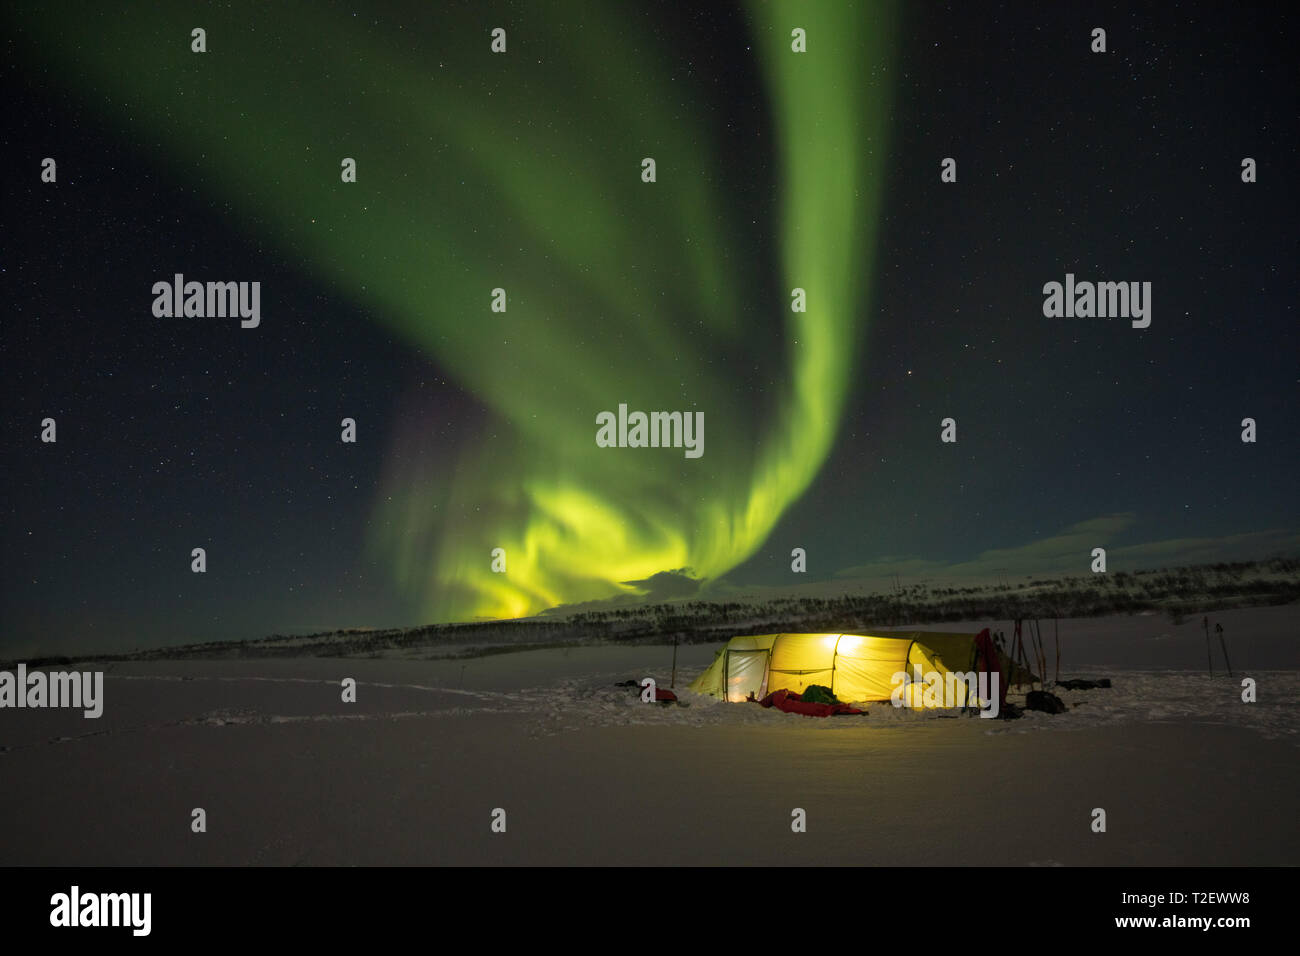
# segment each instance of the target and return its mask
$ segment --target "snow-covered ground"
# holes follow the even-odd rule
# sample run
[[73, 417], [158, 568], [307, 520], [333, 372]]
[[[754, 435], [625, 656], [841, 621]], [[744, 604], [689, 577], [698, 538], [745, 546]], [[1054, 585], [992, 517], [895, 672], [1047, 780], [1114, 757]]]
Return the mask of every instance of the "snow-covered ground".
[[[94, 721], [69, 711], [0, 711], [0, 816], [8, 822], [0, 864], [755, 863], [1000, 864], [1294, 864], [1299, 862], [1300, 668], [1252, 669], [1247, 640], [1237, 641], [1234, 677], [1170, 665], [1160, 650], [1125, 666], [1064, 667], [1062, 677], [1109, 677], [1112, 689], [1058, 691], [1069, 711], [998, 721], [872, 705], [866, 715], [819, 720], [690, 694], [685, 685], [712, 660], [716, 646], [679, 647], [676, 690], [685, 706], [648, 705], [617, 682], [650, 676], [668, 686], [673, 648], [606, 646], [528, 651], [469, 659], [289, 659], [120, 663], [106, 668], [104, 716]], [[194, 807], [207, 810], [208, 832], [190, 832]], [[340, 681], [357, 680], [357, 702], [342, 702]], [[793, 809], [807, 811], [807, 833], [790, 831]], [[1257, 703], [1241, 701], [1243, 676], [1256, 681]], [[506, 810], [507, 832], [491, 832], [491, 812]], [[1107, 832], [1091, 830], [1094, 809], [1107, 812]], [[1187, 648], [1165, 640], [1147, 643], [1183, 655]]]

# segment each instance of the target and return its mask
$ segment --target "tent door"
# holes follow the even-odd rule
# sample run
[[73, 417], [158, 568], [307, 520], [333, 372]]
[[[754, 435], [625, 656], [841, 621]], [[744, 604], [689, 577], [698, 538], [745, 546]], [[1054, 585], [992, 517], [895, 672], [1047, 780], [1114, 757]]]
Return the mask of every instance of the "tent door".
[[769, 651], [763, 650], [728, 650], [724, 678], [724, 700], [729, 701], [744, 701], [751, 693], [760, 700], [765, 696]]

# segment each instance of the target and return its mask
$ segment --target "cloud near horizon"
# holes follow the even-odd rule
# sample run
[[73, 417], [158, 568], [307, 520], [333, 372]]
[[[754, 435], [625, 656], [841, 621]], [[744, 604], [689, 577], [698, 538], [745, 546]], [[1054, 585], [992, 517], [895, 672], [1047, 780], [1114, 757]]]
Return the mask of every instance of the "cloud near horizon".
[[659, 572], [645, 579], [621, 582], [626, 586], [634, 587], [645, 592], [644, 597], [648, 600], [665, 600], [697, 594], [703, 581], [694, 576], [690, 567], [675, 570]]
[[832, 578], [842, 580], [892, 579], [895, 574], [907, 579], [919, 578], [969, 582], [1031, 576], [1036, 578], [1089, 573], [1093, 548], [1105, 547], [1108, 572], [1129, 571], [1230, 561], [1260, 559], [1271, 555], [1300, 550], [1300, 533], [1275, 529], [1215, 537], [1177, 538], [1122, 545], [1114, 542], [1137, 523], [1133, 513], [1116, 513], [1078, 522], [1056, 535], [1017, 546], [987, 550], [968, 560], [952, 562], [915, 557], [884, 557], [837, 571]]

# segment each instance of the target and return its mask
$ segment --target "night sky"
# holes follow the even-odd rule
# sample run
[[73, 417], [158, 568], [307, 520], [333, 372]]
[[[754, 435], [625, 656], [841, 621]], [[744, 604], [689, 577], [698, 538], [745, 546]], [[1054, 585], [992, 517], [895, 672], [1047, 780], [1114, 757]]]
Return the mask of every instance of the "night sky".
[[[1111, 571], [1297, 553], [1297, 108], [1293, 14], [1203, 3], [1138, 13], [1124, 5], [913, 4], [891, 11], [860, 4], [611, 4], [231, 4], [195, 12], [50, 3], [5, 5], [4, 277], [0, 655], [102, 650], [338, 628], [508, 617], [639, 590], [663, 597], [700, 578], [706, 594], [811, 581], [1087, 573], [1092, 547], [1107, 547]], [[261, 282], [261, 325], [244, 330], [236, 318], [154, 317], [152, 285], [179, 272], [188, 280]], [[596, 447], [596, 414], [628, 408], [705, 413], [705, 451]], [[1043, 285], [1075, 279], [1152, 283], [1151, 320], [1044, 317]], [[791, 574], [791, 548], [808, 550], [808, 573]], [[1108, 53], [1090, 53], [1092, 28], [1106, 29]], [[208, 53], [190, 52], [192, 28], [206, 29]], [[339, 441], [343, 417], [357, 420], [357, 443]], [[807, 53], [790, 51], [792, 28], [807, 29]], [[342, 158], [357, 159], [357, 182], [340, 182]], [[791, 312], [792, 288], [807, 289], [808, 312]], [[207, 573], [191, 573], [193, 547], [207, 549]], [[957, 420], [957, 443], [939, 441], [943, 418]], [[42, 158], [57, 160], [57, 183], [41, 182]], [[957, 159], [957, 182], [940, 182], [943, 158]], [[490, 52], [492, 28], [506, 29], [507, 52]], [[1257, 160], [1258, 182], [1242, 183], [1242, 158]], [[1240, 441], [1244, 417], [1257, 420], [1258, 442]], [[57, 420], [57, 443], [41, 442], [43, 418]], [[494, 547], [506, 549], [507, 573], [490, 570]], [[642, 158], [656, 158], [656, 182], [642, 182]], [[490, 310], [495, 287], [506, 289], [507, 311]]]

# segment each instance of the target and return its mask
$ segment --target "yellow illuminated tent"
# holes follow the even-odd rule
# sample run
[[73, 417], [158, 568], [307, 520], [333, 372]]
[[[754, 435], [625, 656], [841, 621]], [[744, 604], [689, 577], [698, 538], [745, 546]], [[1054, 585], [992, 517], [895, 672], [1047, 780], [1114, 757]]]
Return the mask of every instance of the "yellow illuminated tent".
[[[812, 684], [827, 686], [838, 699], [847, 702], [888, 701], [899, 684], [894, 675], [902, 672], [911, 677], [933, 673], [957, 691], [953, 706], [978, 706], [976, 698], [966, 699], [967, 683], [960, 679], [948, 680], [948, 673], [963, 674], [983, 668], [983, 653], [997, 659], [986, 630], [978, 635], [909, 633], [878, 636], [825, 633], [817, 634], [777, 634], [733, 637], [719, 653], [711, 666], [691, 684], [689, 690], [731, 701], [744, 701], [752, 695], [756, 700], [781, 689], [801, 693]], [[912, 707], [923, 707], [923, 683], [914, 681], [905, 686], [903, 702]], [[995, 662], [991, 670], [1001, 670]]]

